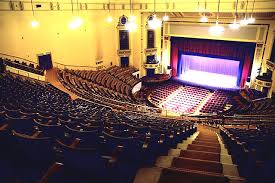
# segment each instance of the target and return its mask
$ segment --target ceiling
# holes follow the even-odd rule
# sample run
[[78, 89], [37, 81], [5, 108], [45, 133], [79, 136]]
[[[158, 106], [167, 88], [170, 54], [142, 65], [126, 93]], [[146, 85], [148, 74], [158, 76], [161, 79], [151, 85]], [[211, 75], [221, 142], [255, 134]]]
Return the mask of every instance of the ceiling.
[[[200, 16], [205, 13], [199, 12], [170, 12], [166, 14], [171, 18], [195, 18], [200, 17]], [[257, 18], [255, 19], [268, 20], [275, 20], [275, 12], [256, 12], [258, 13], [253, 13], [253, 17]], [[234, 13], [226, 12], [223, 12], [219, 13], [219, 18], [226, 19], [230, 19], [234, 18]], [[212, 13], [208, 12], [204, 14], [210, 18], [216, 18], [217, 13]], [[238, 13], [238, 15], [237, 17], [241, 18], [245, 16], [245, 13]]]

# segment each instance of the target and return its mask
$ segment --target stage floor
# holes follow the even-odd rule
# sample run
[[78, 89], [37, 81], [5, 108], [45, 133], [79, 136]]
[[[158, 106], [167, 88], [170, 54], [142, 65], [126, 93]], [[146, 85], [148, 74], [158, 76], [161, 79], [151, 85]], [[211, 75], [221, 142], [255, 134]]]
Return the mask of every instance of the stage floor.
[[237, 85], [237, 77], [233, 76], [219, 74], [206, 72], [193, 70], [189, 70], [180, 76], [175, 78], [177, 80], [182, 82], [186, 84], [189, 84], [197, 86], [202, 86], [211, 88], [224, 89], [234, 89], [232, 90], [239, 89], [239, 88]]

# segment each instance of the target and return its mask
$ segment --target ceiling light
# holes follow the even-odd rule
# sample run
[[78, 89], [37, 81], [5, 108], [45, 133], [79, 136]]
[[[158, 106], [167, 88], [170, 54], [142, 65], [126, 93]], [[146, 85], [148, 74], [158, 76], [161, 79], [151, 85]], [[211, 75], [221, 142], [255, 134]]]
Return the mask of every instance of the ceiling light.
[[154, 14], [152, 19], [150, 20], [148, 20], [148, 25], [150, 29], [157, 29], [161, 27], [162, 23], [162, 21], [161, 20], [157, 18], [156, 14]]
[[241, 24], [237, 23], [238, 8], [238, 0], [237, 0], [235, 6], [235, 14], [233, 23], [229, 24], [229, 28], [235, 30], [239, 29], [240, 25]]
[[131, 20], [127, 21], [127, 24], [126, 22], [125, 27], [129, 32], [136, 31], [137, 27], [136, 23], [134, 22], [136, 21], [129, 21]]
[[83, 20], [79, 17], [75, 17], [69, 24], [69, 28], [72, 29], [77, 29], [79, 27], [83, 24]]
[[245, 26], [249, 24], [249, 22], [247, 18], [247, 10], [248, 4], [248, 0], [246, 2], [246, 8], [244, 20], [243, 18], [240, 22], [241, 27], [242, 26]]
[[205, 14], [206, 10], [207, 12], [207, 6], [206, 8], [207, 5], [206, 0], [205, 0], [204, 5], [204, 7], [203, 12], [204, 12], [202, 17], [200, 18], [200, 22], [206, 23], [207, 21], [208, 23], [208, 18]]
[[40, 25], [38, 21], [36, 20], [32, 20], [31, 22], [31, 26], [34, 28], [38, 27]]
[[255, 18], [253, 16], [252, 18], [252, 14], [251, 17], [247, 19], [247, 22], [250, 24], [255, 22]]
[[241, 26], [245, 26], [249, 24], [247, 23], [249, 23], [247, 18], [245, 17], [244, 19], [240, 20], [240, 24]]
[[200, 19], [200, 23], [201, 22], [205, 23], [208, 22], [208, 17], [204, 15], [204, 17], [203, 15]]
[[163, 21], [168, 21], [169, 20], [169, 16], [165, 14], [163, 17]]
[[129, 20], [130, 22], [134, 22], [136, 19], [137, 18], [133, 15], [130, 15]]
[[219, 24], [219, 20], [220, 4], [220, 0], [218, 0], [218, 10], [216, 18], [216, 23], [215, 25], [210, 27], [209, 30], [209, 34], [211, 34], [213, 36], [221, 36], [224, 32], [224, 27], [220, 25]]
[[210, 27], [209, 29], [209, 33], [213, 36], [221, 36], [224, 32], [224, 27], [218, 24], [218, 23], [217, 21], [215, 25]]
[[108, 23], [112, 23], [113, 21], [113, 19], [110, 13], [110, 0], [109, 0], [108, 7], [108, 17], [106, 19]]
[[233, 23], [229, 24], [229, 28], [235, 30], [239, 29], [240, 28], [240, 24], [238, 23], [237, 22], [236, 18], [235, 18]]
[[255, 0], [253, 1], [253, 5], [251, 15], [249, 19], [248, 17], [248, 23], [254, 23], [255, 22], [255, 18], [253, 16], [254, 10]]
[[113, 19], [111, 15], [109, 15], [106, 20], [107, 20], [108, 23], [112, 23], [113, 21]]
[[136, 17], [133, 15], [132, 10], [132, 0], [130, 0], [130, 14], [129, 18], [126, 23], [125, 26], [126, 30], [130, 31], [128, 32], [136, 31], [137, 27], [136, 21], [135, 23]]
[[31, 0], [31, 5], [33, 17], [33, 21], [32, 19], [31, 24], [32, 28], [35, 28], [39, 26], [40, 25], [38, 21], [35, 19], [35, 15], [33, 5], [33, 0]]
[[160, 28], [162, 24], [162, 20], [158, 19], [156, 13], [156, 0], [154, 0], [154, 13], [152, 17], [151, 15], [148, 21], [148, 25], [150, 29], [156, 29]]
[[[77, 1], [77, 10], [78, 16], [75, 16], [72, 20], [68, 25], [70, 29], [74, 29], [73, 30], [78, 28], [83, 24], [83, 20], [79, 15], [79, 5], [78, 0]], [[73, 0], [71, 0], [72, 16], [74, 13], [74, 11]]]

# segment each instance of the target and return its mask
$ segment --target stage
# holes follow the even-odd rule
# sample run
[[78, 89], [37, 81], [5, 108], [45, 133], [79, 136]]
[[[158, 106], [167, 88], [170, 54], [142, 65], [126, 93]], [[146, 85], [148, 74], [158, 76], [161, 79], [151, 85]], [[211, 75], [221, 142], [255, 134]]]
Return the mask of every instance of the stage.
[[183, 74], [178, 77], [173, 77], [173, 79], [181, 83], [190, 85], [195, 86], [201, 86], [206, 88], [215, 89], [233, 90], [237, 90], [241, 88], [237, 86], [237, 77], [235, 76], [226, 75], [214, 73], [200, 71], [192, 70], [188, 70]]

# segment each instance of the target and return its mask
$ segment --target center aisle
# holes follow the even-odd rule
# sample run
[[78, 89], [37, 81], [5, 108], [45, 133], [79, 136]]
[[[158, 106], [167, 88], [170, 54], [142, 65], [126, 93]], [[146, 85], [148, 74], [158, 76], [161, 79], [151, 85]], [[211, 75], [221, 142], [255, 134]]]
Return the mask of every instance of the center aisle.
[[182, 183], [209, 183], [246, 182], [243, 178], [239, 177], [237, 166], [232, 163], [232, 160], [219, 135], [208, 127], [199, 125], [196, 133], [179, 144], [178, 143], [177, 149], [170, 149], [167, 156], [160, 156], [156, 162], [155, 167], [140, 169], [136, 176], [134, 183]]

